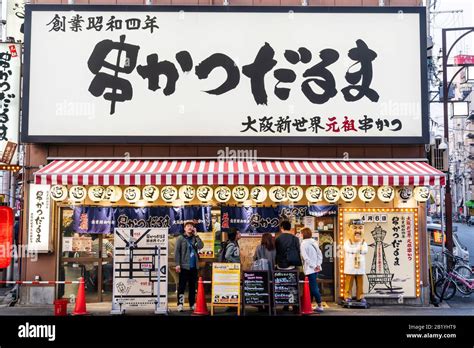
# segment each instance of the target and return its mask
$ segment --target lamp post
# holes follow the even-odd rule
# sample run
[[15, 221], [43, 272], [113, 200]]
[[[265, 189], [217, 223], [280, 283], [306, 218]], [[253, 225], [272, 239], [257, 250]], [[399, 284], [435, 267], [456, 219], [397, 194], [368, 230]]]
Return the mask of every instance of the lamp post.
[[[455, 78], [467, 65], [462, 65], [453, 76], [449, 83], [447, 81], [448, 79], [447, 68], [457, 66], [457, 65], [448, 64], [448, 59], [454, 47], [461, 39], [474, 31], [474, 27], [462, 27], [460, 28], [448, 28], [442, 29], [442, 64], [443, 82], [442, 80], [443, 88], [443, 105], [444, 127], [444, 137], [447, 144], [449, 144], [448, 109], [448, 96], [449, 90]], [[453, 251], [453, 226], [452, 215], [453, 211], [452, 206], [452, 198], [449, 167], [448, 166], [445, 191], [445, 205], [446, 227], [446, 247], [451, 254]], [[463, 32], [450, 46], [447, 50], [447, 32]], [[452, 269], [453, 265], [453, 260], [448, 258], [448, 269]], [[444, 150], [449, 152], [449, 149]]]

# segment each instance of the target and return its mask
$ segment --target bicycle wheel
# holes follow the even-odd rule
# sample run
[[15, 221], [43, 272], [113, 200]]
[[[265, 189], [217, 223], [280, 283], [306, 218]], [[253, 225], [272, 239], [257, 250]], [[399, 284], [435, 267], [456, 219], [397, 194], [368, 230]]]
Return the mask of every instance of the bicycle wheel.
[[465, 265], [457, 265], [454, 270], [454, 271], [460, 275], [464, 278], [469, 279], [472, 277], [472, 272], [471, 268]]
[[454, 282], [450, 279], [444, 279], [446, 280], [441, 280], [436, 283], [435, 286], [435, 293], [437, 297], [441, 300], [448, 300], [455, 296], [456, 290], [456, 286]]
[[444, 270], [441, 266], [437, 265], [433, 265], [432, 269], [433, 283], [435, 284], [440, 280], [444, 279], [444, 275], [445, 271]]

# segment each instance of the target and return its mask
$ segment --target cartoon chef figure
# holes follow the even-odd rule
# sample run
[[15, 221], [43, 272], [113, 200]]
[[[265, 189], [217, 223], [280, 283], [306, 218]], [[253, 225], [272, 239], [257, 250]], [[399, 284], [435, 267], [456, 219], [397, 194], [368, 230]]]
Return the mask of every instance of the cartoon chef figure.
[[364, 232], [364, 222], [359, 219], [351, 219], [349, 225], [349, 239], [345, 240], [344, 247], [345, 254], [344, 261], [344, 272], [345, 276], [344, 293], [345, 302], [352, 302], [352, 290], [354, 279], [356, 283], [356, 299], [365, 305], [367, 303], [364, 297], [363, 284], [363, 278], [365, 274], [365, 256], [368, 251], [368, 246], [362, 237]]

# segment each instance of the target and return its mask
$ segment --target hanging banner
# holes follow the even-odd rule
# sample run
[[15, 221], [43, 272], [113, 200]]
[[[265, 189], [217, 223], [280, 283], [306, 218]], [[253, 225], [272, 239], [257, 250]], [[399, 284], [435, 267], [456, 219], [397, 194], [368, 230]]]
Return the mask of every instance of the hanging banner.
[[29, 184], [29, 208], [28, 215], [29, 213], [28, 230], [28, 251], [44, 252], [48, 252], [51, 250], [50, 241], [50, 217], [51, 213], [50, 208], [50, 185]]
[[113, 208], [107, 207], [95, 207], [79, 206], [75, 206], [74, 211], [73, 224], [74, 232], [81, 233], [103, 233], [110, 234], [114, 229]]
[[[105, 142], [116, 143], [173, 142], [266, 143], [426, 143], [428, 139], [425, 9], [421, 7], [391, 8], [308, 7], [278, 8], [176, 6], [166, 9], [160, 6], [113, 6], [49, 5], [48, 7], [26, 6], [26, 67], [23, 142]], [[66, 79], [75, 83], [66, 88], [54, 83], [45, 90], [43, 81], [61, 81]], [[62, 50], [44, 50], [52, 42]], [[381, 32], [372, 28], [385, 28]]]
[[349, 238], [349, 223], [351, 219], [361, 219], [364, 223], [364, 231], [362, 237], [368, 244], [368, 252], [365, 257], [366, 273], [364, 277], [364, 290], [367, 297], [417, 297], [417, 279], [419, 275], [415, 265], [418, 257], [416, 247], [415, 233], [416, 209], [406, 209], [410, 212], [394, 211], [383, 211], [382, 209], [378, 212], [366, 212], [362, 211], [350, 212], [342, 211], [343, 237], [344, 241]]
[[24, 29], [25, 7], [25, 0], [6, 0], [7, 4], [7, 13], [6, 34], [7, 38], [12, 38], [16, 42], [24, 42]]
[[202, 259], [213, 259], [214, 257], [214, 248], [215, 234], [211, 232], [198, 232], [198, 235], [201, 239], [204, 245], [204, 247], [203, 248], [199, 250], [199, 258]]
[[0, 83], [2, 87], [2, 93], [0, 93], [0, 161], [7, 164], [18, 164], [18, 160], [17, 149], [19, 141], [19, 126], [20, 104], [20, 90], [21, 68], [21, 45], [9, 43], [0, 43], [0, 73]]
[[167, 314], [168, 301], [167, 297], [168, 291], [167, 286], [168, 270], [168, 230], [163, 228], [158, 229], [146, 228], [129, 228], [123, 229], [117, 228], [114, 232], [114, 268], [112, 313], [128, 309], [153, 310], [157, 313]]

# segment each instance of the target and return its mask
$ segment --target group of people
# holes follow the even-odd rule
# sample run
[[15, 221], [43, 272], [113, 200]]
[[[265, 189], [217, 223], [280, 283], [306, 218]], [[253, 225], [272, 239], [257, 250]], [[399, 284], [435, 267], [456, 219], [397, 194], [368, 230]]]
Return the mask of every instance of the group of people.
[[[267, 263], [265, 269], [270, 270], [276, 269], [285, 270], [297, 269], [297, 267], [303, 266], [303, 271], [309, 282], [311, 301], [316, 300], [315, 312], [320, 313], [324, 311], [319, 288], [317, 283], [318, 273], [322, 271], [323, 256], [317, 241], [313, 239], [311, 229], [306, 227], [300, 230], [302, 239], [301, 244], [299, 238], [294, 235], [290, 221], [284, 220], [279, 224], [280, 232], [277, 238], [273, 238], [272, 234], [266, 232], [262, 235], [260, 245], [256, 248], [253, 260]], [[198, 251], [203, 248], [203, 242], [196, 233], [193, 221], [186, 221], [184, 228], [184, 233], [178, 237], [175, 250], [176, 271], [179, 275], [178, 296], [178, 311], [184, 311], [184, 294], [187, 283], [189, 287], [189, 301], [190, 309], [194, 311], [196, 285], [198, 272]], [[364, 301], [362, 287], [362, 276], [365, 272], [365, 255], [367, 251], [367, 244], [361, 237], [363, 230], [363, 224], [356, 220], [350, 222], [350, 230], [355, 233], [344, 243], [345, 257], [346, 261], [344, 271], [346, 280], [345, 285], [345, 300], [350, 301], [352, 297], [352, 283], [356, 280], [357, 290], [357, 300]], [[240, 263], [240, 249], [238, 241], [241, 237], [240, 231], [232, 227], [227, 234], [228, 239], [222, 247], [218, 262]]]

